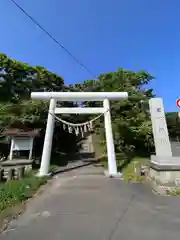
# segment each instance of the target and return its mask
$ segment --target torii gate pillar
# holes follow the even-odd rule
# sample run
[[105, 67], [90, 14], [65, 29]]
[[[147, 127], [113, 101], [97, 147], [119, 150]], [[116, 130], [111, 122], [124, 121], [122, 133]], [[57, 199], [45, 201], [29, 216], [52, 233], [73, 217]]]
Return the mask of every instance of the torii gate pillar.
[[39, 172], [39, 176], [44, 176], [48, 175], [49, 171], [50, 162], [51, 154], [52, 144], [54, 129], [55, 121], [55, 117], [54, 117], [56, 105], [56, 101], [55, 99], [51, 99], [50, 102], [48, 115], [46, 129], [44, 141], [43, 151], [42, 153], [41, 164]]
[[116, 175], [117, 173], [117, 169], [116, 158], [114, 145], [112, 129], [111, 119], [110, 106], [108, 98], [103, 101], [103, 106], [105, 111], [104, 116], [105, 128], [106, 142], [107, 146], [108, 164], [108, 172], [105, 174], [110, 175]]
[[[104, 113], [105, 129], [107, 147], [108, 163], [108, 170], [105, 174], [108, 176], [113, 177], [120, 176], [121, 174], [117, 172], [117, 168], [115, 151], [113, 137], [111, 121], [110, 107], [109, 100], [128, 99], [128, 92], [32, 92], [31, 95], [32, 99], [43, 100], [50, 100], [50, 103], [48, 116], [44, 144], [39, 175], [39, 176], [43, 176], [48, 175], [50, 162], [52, 144], [54, 128], [55, 119], [54, 117], [55, 113], [67, 113], [71, 114], [76, 113], [82, 113], [80, 114], [87, 113], [91, 114], [98, 113]], [[74, 101], [78, 102], [87, 101], [103, 101], [103, 108], [56, 108], [56, 100], [63, 101]]]

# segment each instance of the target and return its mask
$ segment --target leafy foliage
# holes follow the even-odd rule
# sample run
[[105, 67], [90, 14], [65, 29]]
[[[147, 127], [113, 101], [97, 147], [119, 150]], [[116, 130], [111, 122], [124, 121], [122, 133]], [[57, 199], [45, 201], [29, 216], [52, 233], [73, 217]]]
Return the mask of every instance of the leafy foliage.
[[168, 112], [170, 113], [166, 113], [166, 118], [169, 134], [171, 139], [175, 139], [180, 136], [180, 118], [178, 116], [177, 112]]
[[18, 61], [10, 59], [6, 55], [1, 53], [0, 56], [0, 80], [0, 117], [1, 125], [5, 125], [18, 124], [37, 123], [42, 120], [42, 116], [45, 110], [47, 114], [47, 104], [43, 102], [33, 101], [30, 100], [30, 95], [32, 91], [64, 91], [64, 82], [62, 78], [56, 74], [49, 71], [42, 67], [36, 66], [34, 67], [30, 66], [26, 63], [22, 63]]
[[49, 90], [56, 91], [61, 91], [63, 87], [64, 83], [63, 79], [55, 73], [50, 72], [44, 68], [38, 66], [34, 67], [30, 66], [26, 63], [22, 63], [18, 61], [10, 59], [6, 55], [1, 53], [0, 56], [0, 80], [1, 78], [0, 87], [0, 102], [16, 102], [23, 99], [29, 99], [31, 91], [40, 90], [51, 91]]
[[[38, 146], [38, 155], [41, 155], [42, 148], [46, 122], [47, 118], [48, 108], [48, 102], [38, 101], [34, 101], [30, 99], [30, 93], [33, 91], [68, 91], [68, 87], [64, 86], [64, 82], [62, 78], [56, 74], [51, 72], [44, 68], [39, 66], [31, 66], [26, 63], [24, 63], [8, 58], [5, 54], [1, 53], [0, 56], [0, 119], [0, 125], [1, 129], [6, 128], [16, 127], [21, 128], [38, 128], [42, 129], [42, 135], [41, 142]], [[74, 136], [72, 136], [63, 130], [59, 123], [57, 123], [57, 130], [55, 136], [55, 140], [54, 144], [60, 148], [67, 144], [66, 139], [69, 144], [69, 149], [71, 152], [71, 146], [76, 144]], [[59, 144], [59, 139], [63, 136], [65, 145]], [[68, 103], [61, 103], [61, 105], [72, 106], [73, 103], [66, 102]]]
[[[56, 74], [51, 72], [44, 68], [39, 66], [30, 66], [26, 63], [22, 63], [18, 61], [10, 59], [4, 54], [0, 54], [0, 123], [1, 127], [36, 127], [45, 129], [48, 107], [46, 102], [30, 100], [30, 93], [33, 91], [113, 91], [127, 91], [129, 95], [128, 100], [122, 101], [115, 101], [111, 103], [112, 121], [116, 151], [119, 152], [128, 152], [128, 153], [141, 149], [147, 150], [147, 146], [152, 146], [152, 139], [151, 122], [149, 116], [147, 105], [148, 99], [152, 97], [153, 93], [152, 89], [145, 89], [146, 85], [154, 78], [151, 75], [143, 71], [133, 72], [135, 71], [128, 71], [121, 68], [115, 72], [106, 73], [99, 76], [98, 80], [87, 80], [80, 84], [65, 86], [62, 78]], [[59, 144], [59, 139], [63, 137], [63, 139], [69, 142], [70, 138], [74, 144], [75, 139], [74, 136], [70, 137], [68, 133], [64, 132], [61, 126], [57, 123], [58, 131], [55, 136], [56, 148]], [[65, 116], [66, 120], [74, 122], [83, 122], [92, 116], [86, 116], [78, 115], [74, 121], [74, 116]], [[100, 135], [104, 136], [104, 125], [102, 120], [96, 123], [97, 131]], [[85, 102], [80, 105], [89, 106], [100, 106], [101, 102]], [[61, 103], [61, 105], [74, 106], [79, 103]], [[73, 144], [66, 144], [67, 142], [63, 141], [63, 145], [67, 152], [68, 150], [66, 146], [72, 146]]]
[[[149, 98], [153, 97], [153, 89], [146, 89], [145, 87], [153, 78], [151, 75], [143, 71], [135, 72], [131, 71], [127, 71], [123, 69], [119, 69], [118, 71], [100, 75], [98, 80], [94, 81], [94, 80], [85, 81], [82, 85], [75, 85], [75, 88], [81, 91], [102, 91], [106, 92], [111, 91], [124, 91], [128, 92], [129, 96], [128, 100], [122, 101], [115, 101], [111, 103], [112, 122], [113, 126], [115, 144], [116, 148], [116, 152], [125, 152], [129, 153], [135, 150], [145, 150], [148, 146], [152, 146], [152, 132], [151, 123], [148, 111], [147, 105]], [[98, 122], [100, 135], [104, 135], [104, 129], [103, 122]], [[89, 106], [100, 106], [101, 103], [97, 102], [85, 102], [84, 105]]]

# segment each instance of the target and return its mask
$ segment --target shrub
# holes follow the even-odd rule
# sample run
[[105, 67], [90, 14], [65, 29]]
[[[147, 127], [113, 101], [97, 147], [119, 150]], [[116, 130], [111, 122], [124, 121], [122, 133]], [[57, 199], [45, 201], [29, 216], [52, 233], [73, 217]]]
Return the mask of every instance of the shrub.
[[6, 182], [8, 183], [2, 184], [0, 186], [0, 212], [11, 206], [15, 205], [17, 203], [22, 202], [33, 196], [36, 191], [37, 191], [39, 187], [47, 182], [47, 178], [40, 178], [36, 177], [33, 173], [30, 173], [22, 179], [20, 180], [13, 180]]

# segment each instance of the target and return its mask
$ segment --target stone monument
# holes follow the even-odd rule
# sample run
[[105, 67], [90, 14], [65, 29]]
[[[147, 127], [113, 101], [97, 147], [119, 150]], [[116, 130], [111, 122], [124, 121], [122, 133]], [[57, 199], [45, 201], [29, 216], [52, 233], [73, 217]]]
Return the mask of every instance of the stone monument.
[[171, 144], [169, 139], [169, 135], [167, 127], [164, 109], [163, 102], [161, 98], [153, 98], [149, 100], [150, 111], [152, 124], [153, 133], [155, 148], [156, 155], [151, 155], [149, 176], [153, 183], [153, 187], [155, 191], [166, 191], [170, 189], [176, 188], [180, 180], [180, 157], [176, 157], [172, 156]]

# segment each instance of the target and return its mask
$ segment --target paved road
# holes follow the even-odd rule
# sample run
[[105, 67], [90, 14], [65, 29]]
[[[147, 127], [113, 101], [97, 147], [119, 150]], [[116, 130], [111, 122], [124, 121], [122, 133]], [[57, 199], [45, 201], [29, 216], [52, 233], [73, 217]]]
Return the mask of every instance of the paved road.
[[70, 240], [128, 240], [178, 240], [180, 236], [180, 198], [176, 197], [162, 197], [153, 195], [144, 185], [138, 184], [128, 184], [120, 180], [114, 179], [108, 179], [101, 174], [101, 169], [90, 166], [69, 172], [61, 174], [53, 181], [53, 185], [48, 187], [42, 195], [37, 197], [28, 204], [27, 211], [18, 220], [11, 223], [9, 228], [4, 234], [0, 235], [0, 239], [5, 240]]

